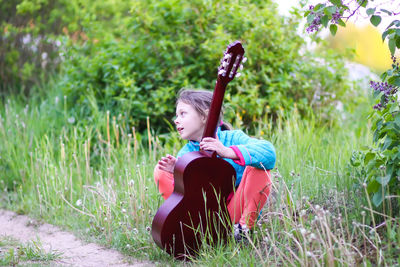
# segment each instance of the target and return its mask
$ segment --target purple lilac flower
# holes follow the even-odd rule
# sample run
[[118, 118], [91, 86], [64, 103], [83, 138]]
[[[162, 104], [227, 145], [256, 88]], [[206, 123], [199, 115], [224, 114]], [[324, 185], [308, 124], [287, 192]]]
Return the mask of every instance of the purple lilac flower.
[[[307, 27], [306, 31], [307, 33], [311, 33], [315, 31], [318, 31], [320, 26], [321, 26], [321, 19], [322, 15], [320, 14], [316, 14], [315, 18], [314, 18], [309, 27]], [[311, 12], [312, 15], [315, 12]]]
[[392, 97], [396, 94], [398, 90], [398, 86], [391, 85], [386, 82], [378, 82], [370, 81], [370, 84], [371, 88], [378, 92], [383, 92], [382, 99], [381, 97], [381, 102], [375, 105], [374, 106], [373, 108], [377, 110], [381, 110], [381, 109], [386, 107], [386, 106], [389, 101], [390, 100], [394, 101]]
[[400, 69], [399, 66], [399, 62], [397, 62], [397, 60], [395, 56], [392, 56], [391, 58], [393, 62], [393, 63], [392, 67], [396, 70], [398, 71]]
[[332, 17], [331, 22], [335, 24], [338, 24], [339, 20], [341, 17], [340, 11], [338, 9], [333, 15], [332, 13]]

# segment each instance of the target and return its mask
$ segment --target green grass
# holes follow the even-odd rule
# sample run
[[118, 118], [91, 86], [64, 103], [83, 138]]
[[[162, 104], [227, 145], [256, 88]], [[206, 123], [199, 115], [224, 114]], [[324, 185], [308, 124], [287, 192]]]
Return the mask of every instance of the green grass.
[[[162, 201], [153, 180], [153, 169], [158, 159], [167, 153], [176, 154], [182, 144], [175, 133], [167, 135], [156, 135], [152, 129], [156, 128], [149, 119], [149, 130], [145, 133], [137, 133], [122, 116], [112, 117], [107, 113], [99, 113], [90, 124], [72, 120], [63, 101], [53, 101], [54, 97], [42, 102], [34, 100], [26, 107], [14, 99], [10, 99], [0, 107], [0, 138], [3, 142], [0, 146], [0, 182], [2, 206], [69, 228], [84, 238], [115, 248], [139, 259], [148, 259], [172, 265], [179, 264], [159, 249], [152, 240], [150, 233], [151, 221]], [[273, 172], [274, 191], [248, 243], [244, 246], [236, 244], [230, 239], [225, 246], [205, 247], [192, 262], [196, 265], [218, 266], [223, 265], [321, 265], [388, 264], [396, 262], [399, 249], [400, 234], [398, 223], [387, 217], [383, 232], [378, 235], [371, 233], [371, 208], [367, 205], [365, 193], [348, 164], [352, 151], [371, 142], [365, 113], [361, 112], [339, 124], [320, 126], [313, 120], [303, 121], [295, 111], [288, 115], [279, 117], [274, 126], [267, 120], [258, 120], [256, 125], [265, 125], [257, 130], [256, 136], [271, 140], [277, 151], [277, 167]], [[385, 232], [390, 223], [391, 233]]]
[[42, 247], [40, 240], [30, 241], [25, 244], [23, 244], [16, 240], [8, 236], [0, 236], [0, 266], [11, 266], [28, 264], [32, 266], [34, 264], [39, 264], [42, 266], [60, 258], [61, 254], [56, 251], [45, 251]]

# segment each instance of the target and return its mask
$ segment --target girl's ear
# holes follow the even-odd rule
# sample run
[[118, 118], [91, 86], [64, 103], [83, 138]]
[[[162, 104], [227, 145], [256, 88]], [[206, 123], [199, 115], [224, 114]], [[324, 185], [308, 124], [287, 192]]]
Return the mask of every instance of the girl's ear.
[[209, 109], [206, 109], [205, 111], [204, 109], [205, 115], [202, 116], [202, 120], [205, 124], [206, 122], [208, 117]]

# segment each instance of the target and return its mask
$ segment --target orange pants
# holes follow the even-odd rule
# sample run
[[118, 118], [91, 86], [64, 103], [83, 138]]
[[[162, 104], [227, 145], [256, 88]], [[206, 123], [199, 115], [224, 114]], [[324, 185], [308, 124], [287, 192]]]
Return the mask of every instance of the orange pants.
[[[270, 171], [261, 170], [253, 167], [247, 166], [243, 174], [241, 182], [231, 198], [227, 202], [227, 206], [230, 217], [233, 223], [239, 223], [242, 225], [247, 225], [248, 228], [252, 229], [261, 209], [262, 209], [265, 204], [270, 192], [271, 184], [270, 175]], [[164, 199], [166, 199], [172, 194], [174, 187], [174, 178], [172, 173], [166, 172], [159, 169], [157, 164], [154, 171], [154, 178], [159, 191]]]

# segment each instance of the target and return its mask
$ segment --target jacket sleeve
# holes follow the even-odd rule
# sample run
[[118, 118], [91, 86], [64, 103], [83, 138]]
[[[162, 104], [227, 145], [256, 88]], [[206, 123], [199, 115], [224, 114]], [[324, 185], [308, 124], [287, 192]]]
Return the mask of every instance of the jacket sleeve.
[[247, 166], [249, 165], [261, 169], [265, 168], [265, 169], [269, 170], [274, 168], [276, 160], [276, 154], [274, 146], [268, 141], [249, 137], [243, 132], [238, 130], [234, 132], [232, 140], [232, 146], [230, 146], [235, 152], [239, 158], [239, 160], [235, 160], [235, 164], [236, 163], [243, 166]]
[[180, 150], [177, 155], [177, 158], [182, 156], [187, 153], [192, 151], [192, 149], [190, 149], [190, 144], [188, 143], [184, 145]]

